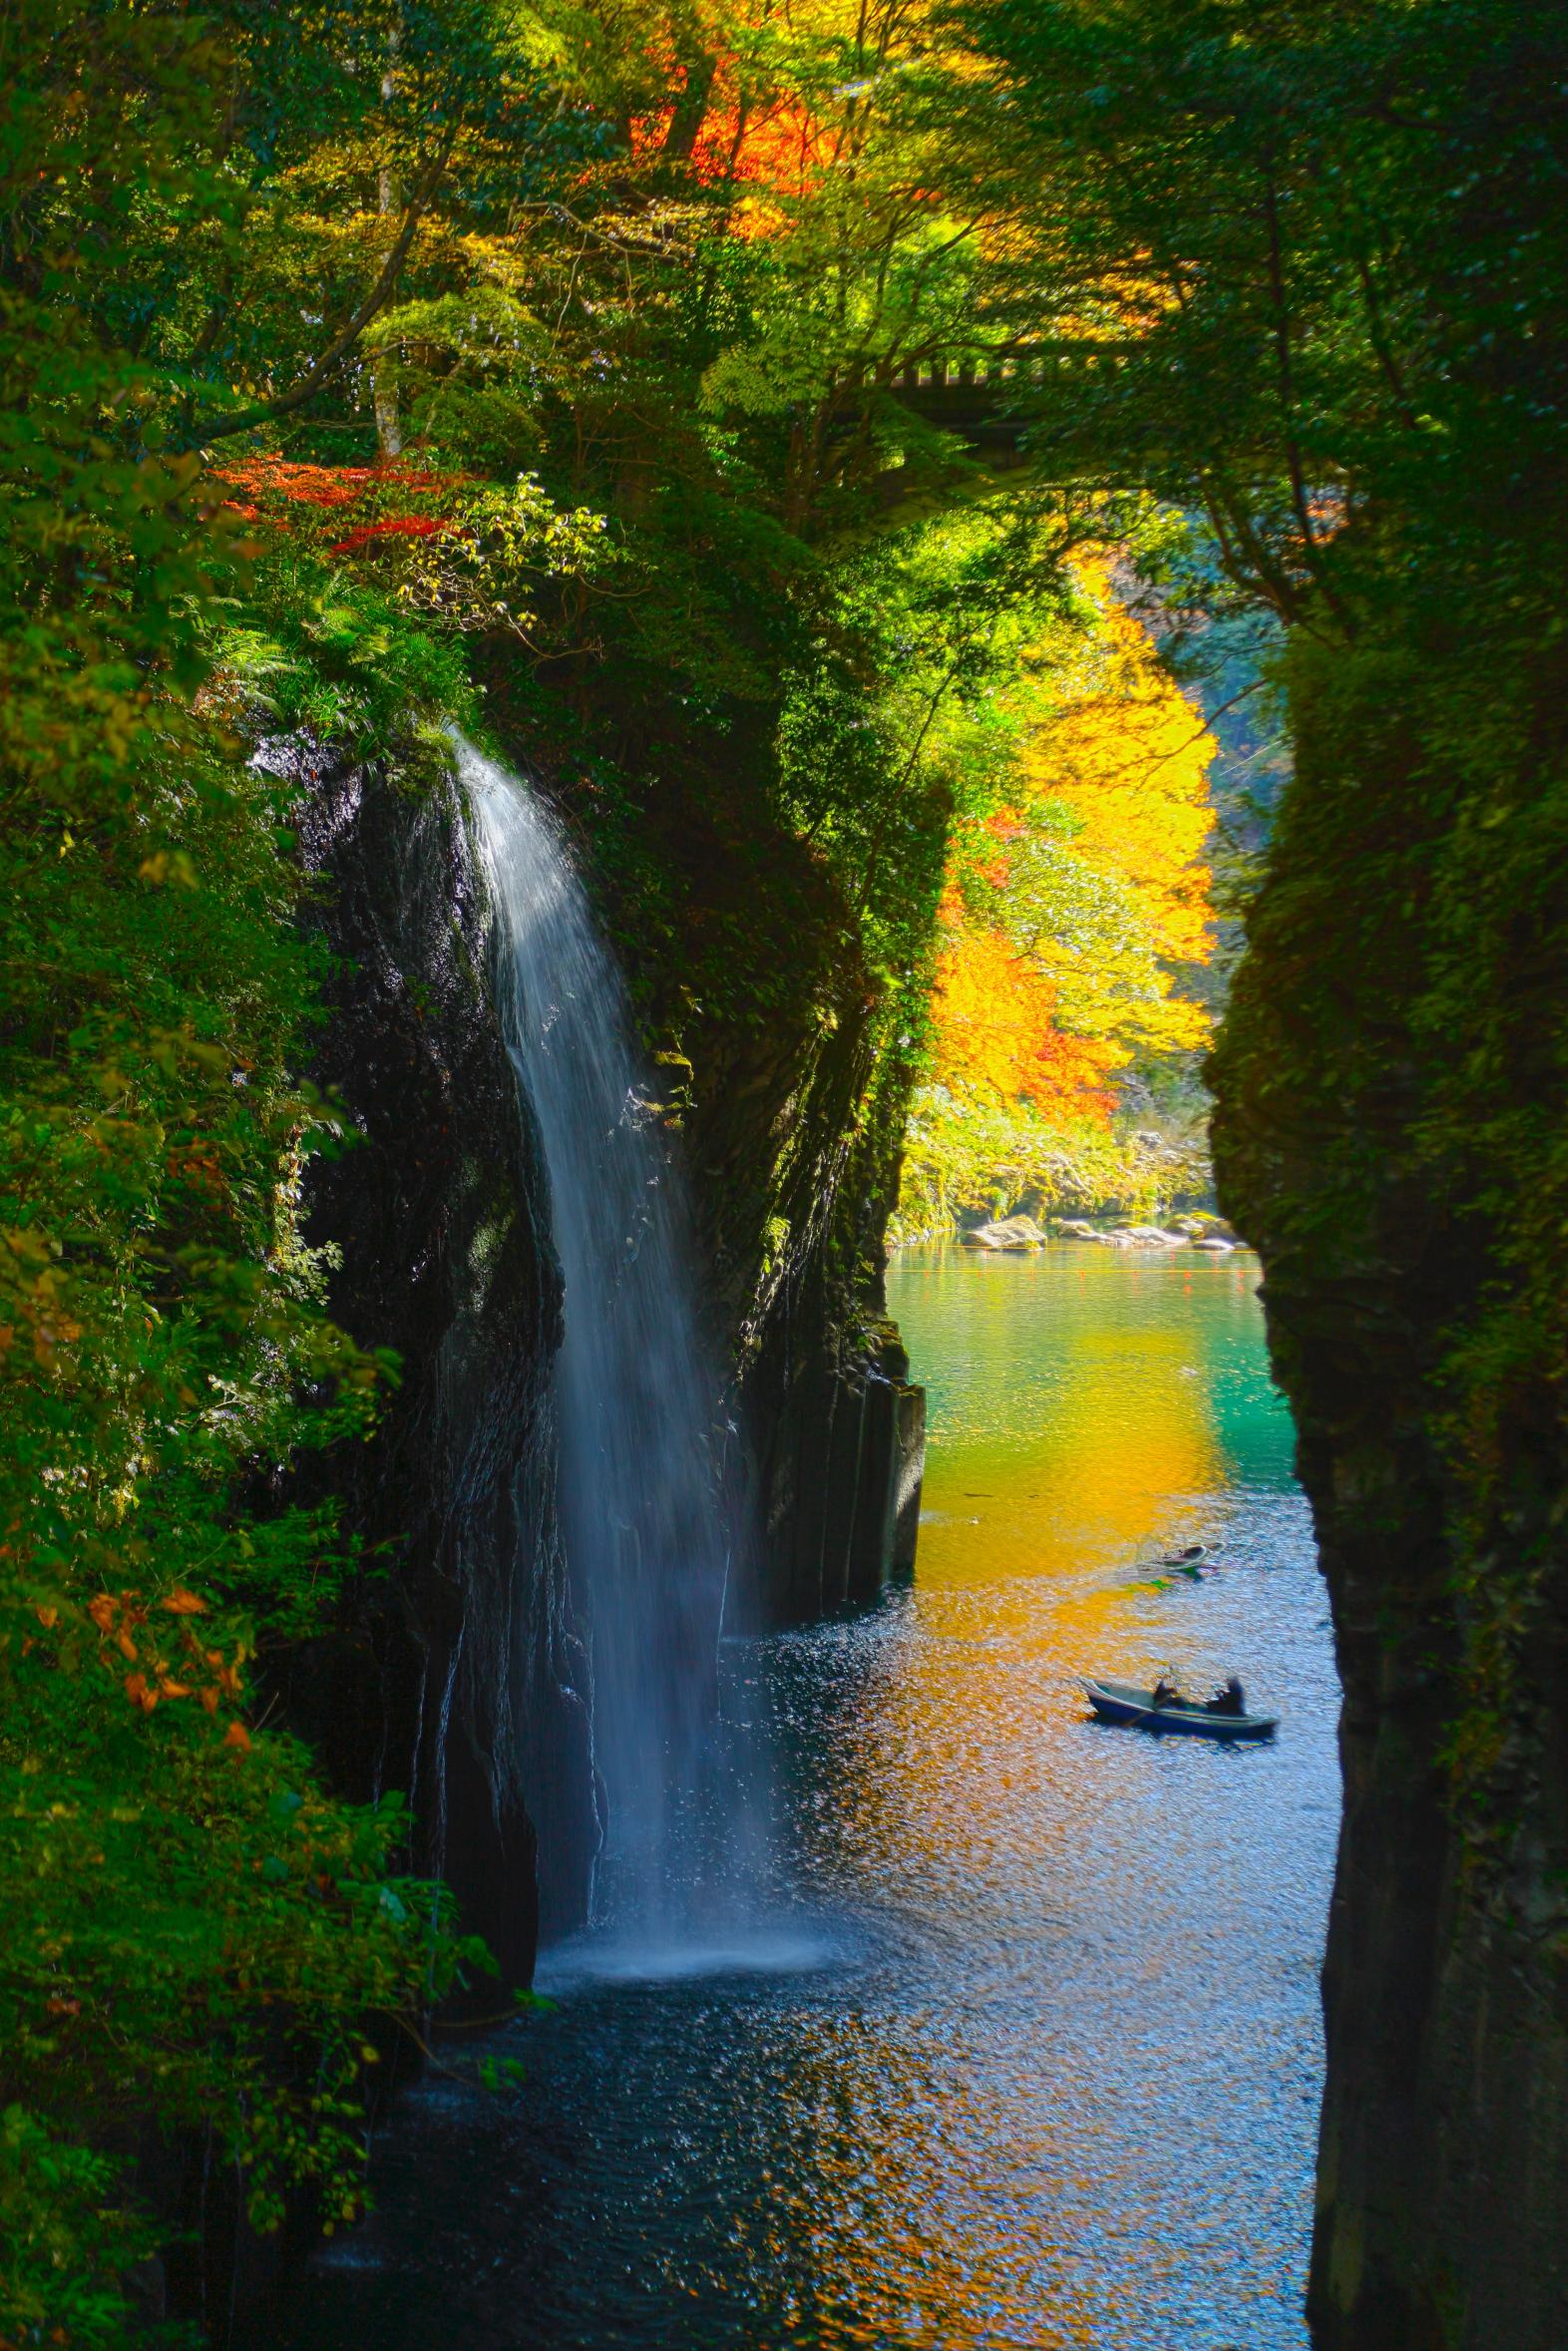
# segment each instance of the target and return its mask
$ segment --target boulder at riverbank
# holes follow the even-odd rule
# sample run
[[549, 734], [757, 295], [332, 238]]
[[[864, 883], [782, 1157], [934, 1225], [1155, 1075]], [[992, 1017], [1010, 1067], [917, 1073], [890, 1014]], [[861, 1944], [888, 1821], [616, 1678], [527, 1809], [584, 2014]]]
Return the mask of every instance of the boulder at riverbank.
[[1168, 1228], [1150, 1224], [1120, 1224], [1103, 1230], [1084, 1219], [1055, 1219], [1052, 1232], [1058, 1238], [1116, 1248], [1177, 1249], [1188, 1245], [1214, 1254], [1228, 1253], [1241, 1245], [1230, 1227], [1215, 1218], [1180, 1218]]
[[1047, 1236], [1031, 1217], [1021, 1215], [983, 1225], [965, 1232], [960, 1236], [962, 1245], [973, 1249], [1013, 1252], [1044, 1247]]

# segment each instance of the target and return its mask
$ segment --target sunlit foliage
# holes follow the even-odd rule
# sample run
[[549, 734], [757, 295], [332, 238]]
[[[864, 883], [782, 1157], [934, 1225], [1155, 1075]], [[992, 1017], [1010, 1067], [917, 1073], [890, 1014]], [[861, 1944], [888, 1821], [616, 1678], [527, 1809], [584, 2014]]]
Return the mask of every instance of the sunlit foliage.
[[1103, 565], [1085, 558], [1078, 620], [1035, 647], [1022, 699], [1026, 715], [1010, 769], [997, 780], [1001, 805], [958, 830], [954, 879], [943, 904], [931, 1065], [906, 1162], [903, 1224], [926, 1230], [960, 1210], [1148, 1195], [1150, 1174], [1134, 1172], [1111, 1136], [1119, 1074], [1191, 1055], [1208, 1037], [1209, 1014], [1177, 981], [1210, 954], [1208, 875], [1201, 858], [1212, 821], [1206, 782], [1214, 742], [1190, 701], [1162, 668], [1141, 625], [1117, 602]]
[[[257, 728], [310, 705], [328, 730], [393, 743], [425, 714], [462, 706], [461, 662], [410, 625], [444, 602], [446, 583], [377, 582], [374, 548], [331, 550], [273, 529], [252, 459], [225, 482], [196, 443], [309, 365], [309, 322], [268, 290], [293, 245], [275, 176], [330, 129], [351, 136], [358, 86], [328, 22], [44, 4], [5, 18], [9, 135], [0, 163], [0, 769], [5, 801], [0, 1067], [0, 2333], [9, 2341], [120, 2342], [127, 2326], [126, 2271], [155, 2240], [136, 2203], [132, 2160], [168, 2133], [237, 2168], [241, 2196], [263, 2226], [302, 2188], [336, 2221], [362, 2199], [364, 2070], [377, 2032], [409, 2021], [482, 1955], [457, 1937], [445, 1895], [408, 1880], [407, 1820], [396, 1799], [362, 1812], [322, 1793], [300, 1749], [259, 1722], [268, 1647], [316, 1628], [352, 1561], [330, 1511], [255, 1506], [274, 1466], [367, 1429], [389, 1371], [322, 1315], [326, 1267], [299, 1230], [302, 1165], [342, 1124], [302, 1077], [319, 968], [297, 928], [289, 789], [245, 758]], [[481, 528], [549, 570], [555, 521], [531, 495], [500, 491]], [[459, 492], [453, 509], [473, 541], [475, 502]]]

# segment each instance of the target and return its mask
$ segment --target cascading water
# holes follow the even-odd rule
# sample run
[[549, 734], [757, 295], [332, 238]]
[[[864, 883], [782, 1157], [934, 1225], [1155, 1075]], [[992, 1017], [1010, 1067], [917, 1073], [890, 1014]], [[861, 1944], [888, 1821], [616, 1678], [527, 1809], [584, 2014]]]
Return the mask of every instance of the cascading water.
[[[736, 1888], [738, 1847], [754, 1847], [744, 1770], [717, 1750], [716, 1670], [719, 1630], [736, 1560], [736, 1538], [721, 1504], [711, 1439], [718, 1383], [705, 1365], [692, 1306], [683, 1208], [633, 1041], [621, 979], [598, 936], [562, 836], [526, 786], [458, 739], [459, 772], [472, 808], [494, 905], [497, 1013], [521, 1089], [537, 1122], [551, 1191], [553, 1236], [565, 1279], [564, 1338], [557, 1366], [561, 1521], [574, 1585], [587, 1609], [591, 1655], [594, 1763], [605, 1791], [605, 1842], [595, 1882], [594, 1923], [622, 1946], [683, 1943], [714, 1932], [716, 1882]], [[716, 1818], [728, 1853], [720, 1862], [711, 1844]]]

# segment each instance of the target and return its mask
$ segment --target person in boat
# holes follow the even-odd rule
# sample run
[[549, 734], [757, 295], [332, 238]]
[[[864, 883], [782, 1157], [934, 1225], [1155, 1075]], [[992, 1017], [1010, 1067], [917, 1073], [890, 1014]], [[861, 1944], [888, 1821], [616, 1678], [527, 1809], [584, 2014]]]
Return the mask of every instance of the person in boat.
[[1179, 1691], [1175, 1685], [1162, 1675], [1157, 1681], [1152, 1693], [1151, 1703], [1154, 1710], [1182, 1704]]
[[1244, 1690], [1238, 1678], [1233, 1674], [1206, 1704], [1206, 1711], [1218, 1715], [1241, 1717], [1246, 1711]]

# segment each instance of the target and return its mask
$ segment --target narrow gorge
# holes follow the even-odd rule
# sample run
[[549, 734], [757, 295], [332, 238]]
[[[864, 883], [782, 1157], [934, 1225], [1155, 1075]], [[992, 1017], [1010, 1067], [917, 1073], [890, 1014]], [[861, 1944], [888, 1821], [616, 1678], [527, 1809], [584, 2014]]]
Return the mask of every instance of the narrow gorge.
[[42, 0], [0, 12], [0, 2348], [454, 2351], [1561, 2351], [1568, 2237], [1568, 1746], [1564, 1739], [1568, 1159], [1568, 34], [1550, 0]]

